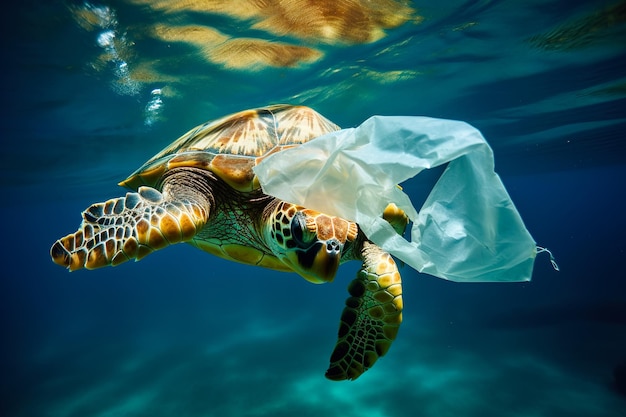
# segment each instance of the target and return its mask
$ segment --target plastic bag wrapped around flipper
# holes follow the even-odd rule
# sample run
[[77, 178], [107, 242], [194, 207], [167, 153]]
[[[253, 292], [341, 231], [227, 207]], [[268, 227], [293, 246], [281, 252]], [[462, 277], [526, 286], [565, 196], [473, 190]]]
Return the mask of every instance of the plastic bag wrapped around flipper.
[[[399, 116], [373, 116], [356, 128], [341, 130], [322, 136], [300, 146], [271, 155], [254, 168], [265, 193], [290, 202], [357, 222], [370, 240], [418, 271], [454, 281], [482, 282], [501, 281], [530, 281], [537, 248], [494, 168], [493, 153], [480, 132], [464, 122], [423, 117]], [[423, 171], [447, 163], [448, 165], [418, 213], [407, 195], [396, 185], [408, 180]], [[380, 216], [390, 201], [404, 210], [413, 223], [410, 242], [400, 235]]]

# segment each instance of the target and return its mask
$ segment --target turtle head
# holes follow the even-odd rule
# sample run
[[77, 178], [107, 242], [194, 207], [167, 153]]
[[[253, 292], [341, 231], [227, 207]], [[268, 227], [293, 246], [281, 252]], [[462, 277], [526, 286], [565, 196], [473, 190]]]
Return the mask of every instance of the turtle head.
[[315, 283], [320, 283], [332, 281], [336, 273], [346, 242], [355, 240], [359, 229], [356, 224], [340, 218], [323, 214], [318, 212], [287, 203], [280, 203], [274, 211], [268, 222], [268, 242], [276, 257], [286, 264], [293, 270], [309, 281]]

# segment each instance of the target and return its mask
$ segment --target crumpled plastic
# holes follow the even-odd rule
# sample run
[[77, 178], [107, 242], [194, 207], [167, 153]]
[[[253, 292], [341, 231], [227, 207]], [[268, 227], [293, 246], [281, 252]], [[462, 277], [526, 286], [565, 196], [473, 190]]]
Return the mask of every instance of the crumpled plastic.
[[[493, 152], [479, 131], [465, 122], [424, 117], [402, 116], [373, 116], [355, 128], [344, 129], [321, 136], [298, 147], [288, 149], [267, 157], [254, 170], [265, 193], [302, 206], [356, 222], [370, 240], [418, 271], [449, 280], [461, 282], [527, 281], [531, 278], [537, 247], [494, 168]], [[418, 213], [408, 195], [397, 186], [423, 171], [448, 163]], [[390, 201], [404, 210], [412, 222], [410, 241], [399, 235], [381, 215]]]

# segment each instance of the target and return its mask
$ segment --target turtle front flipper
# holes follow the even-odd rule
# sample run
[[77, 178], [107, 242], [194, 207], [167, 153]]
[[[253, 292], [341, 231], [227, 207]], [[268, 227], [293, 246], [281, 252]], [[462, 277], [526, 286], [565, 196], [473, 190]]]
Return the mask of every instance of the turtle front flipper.
[[129, 192], [125, 196], [94, 204], [82, 213], [83, 220], [77, 232], [68, 235], [56, 241], [49, 252], [54, 262], [66, 267], [71, 271], [83, 268], [93, 269], [110, 265], [114, 266], [132, 259], [139, 260], [155, 250], [161, 249], [171, 244], [190, 240], [207, 221], [208, 208], [187, 200], [170, 200], [158, 191], [149, 187], [140, 187], [137, 193]]
[[391, 256], [375, 245], [365, 241], [362, 249], [363, 265], [348, 288], [350, 296], [347, 300], [341, 318], [337, 342], [330, 359], [330, 365], [325, 376], [332, 380], [356, 379], [374, 364], [376, 360], [387, 352], [395, 338], [402, 320], [402, 298], [401, 279], [396, 264]]

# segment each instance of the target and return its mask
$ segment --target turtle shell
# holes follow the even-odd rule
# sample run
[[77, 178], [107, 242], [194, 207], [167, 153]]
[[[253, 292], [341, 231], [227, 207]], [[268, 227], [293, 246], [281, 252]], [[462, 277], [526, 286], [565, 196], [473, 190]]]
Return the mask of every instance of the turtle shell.
[[143, 185], [154, 187], [158, 184], [164, 173], [171, 169], [179, 167], [193, 167], [211, 171], [238, 191], [251, 191], [260, 187], [252, 168], [266, 156], [285, 149], [299, 145], [317, 137], [333, 131], [340, 130], [338, 126], [308, 107], [288, 105], [274, 105], [262, 108], [242, 111], [198, 126], [189, 131], [153, 157], [126, 179], [119, 184], [135, 190]]

